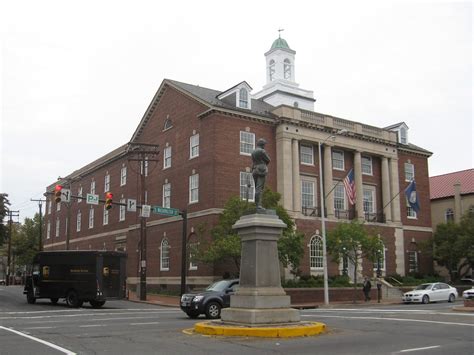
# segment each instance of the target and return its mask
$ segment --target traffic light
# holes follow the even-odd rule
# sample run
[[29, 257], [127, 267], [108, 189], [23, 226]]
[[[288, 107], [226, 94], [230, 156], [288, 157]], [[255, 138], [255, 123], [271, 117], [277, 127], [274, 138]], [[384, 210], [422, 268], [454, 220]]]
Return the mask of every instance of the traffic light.
[[112, 208], [112, 206], [113, 194], [111, 192], [107, 192], [105, 195], [105, 208], [108, 210]]
[[60, 203], [61, 202], [61, 198], [62, 188], [64, 188], [60, 185], [56, 185], [55, 187], [55, 191], [54, 193], [55, 197], [55, 201], [56, 203]]

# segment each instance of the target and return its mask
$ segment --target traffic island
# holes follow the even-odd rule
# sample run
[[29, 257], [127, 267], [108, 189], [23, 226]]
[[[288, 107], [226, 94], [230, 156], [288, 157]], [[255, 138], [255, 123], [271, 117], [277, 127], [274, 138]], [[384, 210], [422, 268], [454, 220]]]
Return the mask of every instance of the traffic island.
[[202, 322], [195, 324], [194, 329], [195, 332], [200, 334], [216, 336], [258, 337], [271, 338], [285, 338], [302, 337], [318, 335], [326, 331], [326, 324], [315, 322], [300, 322], [293, 324], [281, 324], [277, 325], [273, 324], [268, 325], [250, 326], [228, 324], [221, 321], [210, 321], [208, 322]]

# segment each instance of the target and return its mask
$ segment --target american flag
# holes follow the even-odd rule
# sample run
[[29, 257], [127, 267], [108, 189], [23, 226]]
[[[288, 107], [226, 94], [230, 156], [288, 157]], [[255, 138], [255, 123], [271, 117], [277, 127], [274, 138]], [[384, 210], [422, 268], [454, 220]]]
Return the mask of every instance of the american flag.
[[343, 183], [345, 187], [346, 193], [350, 204], [353, 205], [355, 204], [356, 194], [356, 193], [353, 168], [348, 173], [346, 177], [344, 178]]

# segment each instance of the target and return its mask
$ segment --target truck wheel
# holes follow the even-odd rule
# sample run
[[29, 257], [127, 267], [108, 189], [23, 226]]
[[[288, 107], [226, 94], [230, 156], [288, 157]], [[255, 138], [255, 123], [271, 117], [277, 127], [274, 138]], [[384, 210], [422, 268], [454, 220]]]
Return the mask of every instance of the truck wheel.
[[80, 307], [82, 305], [83, 301], [80, 301], [78, 297], [77, 292], [73, 290], [72, 290], [70, 291], [69, 291], [66, 297], [66, 301], [69, 307], [76, 308]]
[[56, 305], [58, 302], [59, 298], [50, 298], [51, 303], [54, 305]]
[[98, 308], [102, 307], [105, 303], [105, 301], [96, 301], [93, 300], [89, 301], [89, 302], [93, 308]]
[[27, 295], [27, 303], [32, 304], [34, 304], [36, 302], [36, 298], [34, 296], [32, 292], [28, 292]]

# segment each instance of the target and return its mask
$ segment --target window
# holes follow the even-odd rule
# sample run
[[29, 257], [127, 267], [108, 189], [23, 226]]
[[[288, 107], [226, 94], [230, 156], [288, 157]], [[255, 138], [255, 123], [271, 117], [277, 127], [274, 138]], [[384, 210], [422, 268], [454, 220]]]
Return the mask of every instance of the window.
[[244, 108], [248, 108], [248, 93], [247, 89], [243, 88], [242, 87], [239, 91], [239, 107]]
[[173, 127], [172, 120], [168, 117], [167, 117], [164, 124], [164, 129], [162, 130], [167, 130]]
[[56, 203], [56, 211], [60, 211], [61, 209], [61, 202], [57, 202], [59, 203]]
[[333, 169], [338, 170], [344, 170], [344, 152], [339, 150], [333, 150], [332, 153], [332, 161]]
[[81, 211], [78, 211], [77, 216], [76, 227], [76, 231], [79, 232], [80, 232], [81, 228], [81, 220], [82, 214], [81, 216]]
[[171, 204], [170, 205], [171, 193], [171, 184], [169, 183], [167, 183], [163, 185], [163, 199], [162, 203], [163, 207], [168, 208], [170, 208]]
[[104, 205], [103, 216], [103, 225], [108, 225], [109, 217], [109, 211], [106, 207], [106, 205]]
[[190, 159], [194, 158], [199, 156], [199, 134], [196, 134], [190, 137]]
[[60, 223], [60, 222], [59, 218], [56, 218], [56, 224], [55, 228], [56, 228], [55, 232], [55, 236], [58, 237], [59, 237]]
[[[254, 201], [255, 187], [254, 183], [255, 183], [251, 173], [247, 172], [240, 172], [240, 198], [243, 200], [247, 200], [252, 202]], [[248, 191], [248, 195], [247, 197], [247, 193]]]
[[311, 145], [303, 145], [303, 143], [300, 147], [300, 158], [301, 164], [310, 165], [314, 165], [313, 148], [313, 146]]
[[89, 229], [92, 229], [94, 226], [94, 210], [92, 207], [89, 211]]
[[248, 132], [240, 131], [240, 154], [245, 155], [251, 155], [252, 152], [255, 148], [255, 134], [253, 133]]
[[163, 164], [164, 164], [163, 168], [165, 169], [171, 167], [171, 155], [172, 153], [171, 146], [169, 146], [164, 149], [164, 157]]
[[78, 196], [79, 198], [77, 199], [77, 203], [81, 203], [82, 202], [83, 190], [82, 186], [81, 185], [78, 189]]
[[51, 231], [51, 225], [50, 221], [48, 221], [47, 226], [46, 238], [49, 239], [50, 239]]
[[337, 210], [345, 210], [346, 203], [345, 202], [345, 197], [346, 197], [344, 185], [340, 184], [337, 184], [334, 189], [334, 209]]
[[199, 174], [194, 174], [189, 177], [189, 203], [194, 203], [198, 202], [199, 196]]
[[195, 256], [197, 251], [198, 245], [198, 243], [190, 243], [189, 246], [190, 253], [189, 256], [189, 270], [197, 270], [198, 268], [197, 261], [196, 263]]
[[108, 174], [106, 174], [104, 180], [104, 192], [109, 192], [110, 190], [110, 175]]
[[290, 80], [291, 78], [291, 63], [289, 59], [285, 59], [284, 62], [284, 79]]
[[145, 177], [148, 176], [148, 157], [145, 157], [145, 160], [140, 162], [140, 174], [143, 175], [144, 173]]
[[418, 271], [418, 255], [416, 251], [408, 251], [409, 270], [409, 273], [417, 273]]
[[[125, 219], [126, 206], [122, 205], [120, 205], [119, 214], [119, 221], [124, 221]], [[126, 202], [127, 201], [123, 198], [121, 198], [120, 201], [121, 204], [125, 204]]]
[[95, 180], [93, 180], [91, 181], [90, 190], [90, 194], [95, 194], [95, 185], [96, 187], [95, 182]]
[[310, 241], [310, 268], [314, 270], [315, 269], [322, 269], [323, 267], [323, 255], [322, 240], [320, 236], [313, 236]]
[[52, 200], [49, 200], [48, 203], [48, 214], [51, 214]]
[[406, 163], [404, 164], [405, 168], [405, 181], [412, 181], [415, 177], [414, 169], [414, 165], [410, 163]]
[[272, 58], [272, 60], [270, 60], [269, 65], [269, 80], [272, 81], [274, 80], [275, 70], [275, 62]]
[[121, 186], [122, 186], [126, 185], [127, 175], [127, 167], [123, 166], [121, 169], [120, 187]]
[[415, 210], [409, 205], [408, 200], [407, 202], [407, 218], [412, 219], [417, 219], [417, 214]]
[[454, 213], [453, 209], [449, 208], [448, 208], [445, 213], [445, 216], [446, 222], [453, 222], [454, 220]]
[[372, 157], [368, 156], [362, 156], [361, 161], [362, 174], [367, 175], [373, 175], [372, 164]]
[[375, 207], [375, 188], [372, 186], [363, 186], [363, 204], [364, 212], [370, 214], [375, 213], [376, 208]]
[[160, 254], [160, 270], [164, 271], [168, 271], [169, 269], [170, 264], [169, 251], [170, 248], [168, 240], [164, 238], [161, 243]]
[[400, 143], [405, 144], [409, 143], [408, 142], [407, 135], [407, 129], [405, 127], [401, 127], [399, 132], [400, 134]]
[[314, 181], [302, 180], [301, 183], [301, 197], [302, 207], [305, 208], [311, 208], [315, 206], [315, 183]]

